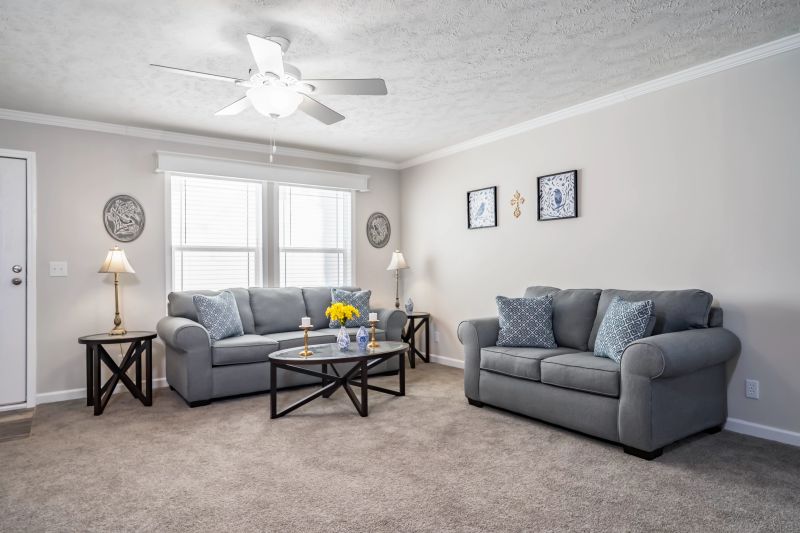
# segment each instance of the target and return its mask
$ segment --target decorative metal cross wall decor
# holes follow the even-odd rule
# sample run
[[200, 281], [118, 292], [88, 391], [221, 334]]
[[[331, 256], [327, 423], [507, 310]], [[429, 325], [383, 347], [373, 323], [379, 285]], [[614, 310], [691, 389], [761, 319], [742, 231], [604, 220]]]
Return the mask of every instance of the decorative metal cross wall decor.
[[519, 191], [516, 191], [512, 197], [511, 205], [514, 209], [513, 214], [515, 218], [519, 218], [521, 214], [520, 206], [525, 203], [525, 198], [521, 195]]

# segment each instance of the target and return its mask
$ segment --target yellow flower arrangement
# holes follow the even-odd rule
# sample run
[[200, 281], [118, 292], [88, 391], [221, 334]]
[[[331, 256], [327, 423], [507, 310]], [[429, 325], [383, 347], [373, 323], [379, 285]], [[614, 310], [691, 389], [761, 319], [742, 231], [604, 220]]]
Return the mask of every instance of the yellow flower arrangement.
[[360, 312], [354, 306], [337, 302], [328, 307], [325, 312], [325, 316], [334, 321], [336, 321], [343, 325], [346, 321], [350, 320], [354, 317], [360, 317]]

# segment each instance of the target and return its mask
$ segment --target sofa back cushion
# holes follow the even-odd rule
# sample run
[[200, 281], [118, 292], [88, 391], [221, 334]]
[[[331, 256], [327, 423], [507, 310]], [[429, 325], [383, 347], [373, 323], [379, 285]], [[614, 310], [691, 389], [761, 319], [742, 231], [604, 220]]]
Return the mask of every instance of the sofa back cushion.
[[302, 289], [294, 287], [284, 288], [250, 288], [250, 299], [255, 325], [255, 333], [261, 335], [278, 332], [299, 331], [299, 327], [302, 317], [306, 316], [306, 307], [304, 302]]
[[[305, 316], [310, 317], [312, 326], [316, 329], [323, 329], [329, 327], [329, 320], [325, 315], [326, 308], [330, 306], [332, 300], [331, 295], [331, 291], [332, 287], [313, 287], [309, 288], [303, 288], [302, 291], [306, 312]], [[351, 292], [360, 291], [359, 287], [339, 287], [340, 289]]]
[[711, 304], [713, 299], [712, 295], [704, 291], [696, 289], [660, 291], [633, 291], [613, 289], [602, 290], [597, 309], [597, 313], [590, 338], [589, 350], [594, 350], [595, 340], [606, 311], [612, 299], [616, 296], [628, 301], [652, 300], [654, 304], [655, 323], [653, 327], [652, 335], [708, 327]]
[[543, 296], [549, 294], [553, 294], [553, 330], [556, 342], [559, 347], [567, 347], [582, 351], [587, 351], [590, 335], [596, 318], [598, 303], [601, 293], [600, 289], [571, 289], [561, 290], [555, 287], [541, 286], [527, 287], [524, 297], [529, 298]]
[[[186, 318], [197, 322], [198, 318], [197, 310], [193, 300], [193, 295], [215, 296], [219, 295], [221, 291], [205, 290], [194, 290], [190, 291], [171, 292], [168, 296], [168, 312], [169, 316], [180, 317]], [[255, 333], [255, 327], [253, 314], [250, 303], [250, 294], [248, 289], [240, 288], [225, 289], [233, 294], [236, 302], [245, 335]]]

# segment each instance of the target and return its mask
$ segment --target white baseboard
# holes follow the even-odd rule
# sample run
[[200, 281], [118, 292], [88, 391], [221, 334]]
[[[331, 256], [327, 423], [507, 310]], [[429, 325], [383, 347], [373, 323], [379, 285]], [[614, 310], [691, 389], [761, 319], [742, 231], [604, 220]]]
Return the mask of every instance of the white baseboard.
[[431, 354], [430, 356], [431, 362], [451, 367], [459, 368], [464, 369], [464, 362], [462, 359], [458, 359], [441, 355]]
[[[86, 398], [86, 388], [78, 388], [37, 394], [37, 404], [51, 403]], [[153, 389], [157, 389], [167, 387], [166, 378], [153, 378]], [[113, 393], [116, 394], [127, 390], [124, 386], [118, 384]]]
[[800, 447], [800, 432], [791, 431], [769, 426], [729, 417], [726, 422], [725, 429], [734, 432], [796, 446]]

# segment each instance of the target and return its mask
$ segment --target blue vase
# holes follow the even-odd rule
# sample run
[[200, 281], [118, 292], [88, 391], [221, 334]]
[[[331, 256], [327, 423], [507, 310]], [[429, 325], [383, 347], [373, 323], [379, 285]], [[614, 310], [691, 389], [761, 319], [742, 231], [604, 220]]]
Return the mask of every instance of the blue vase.
[[358, 331], [356, 336], [357, 344], [358, 342], [358, 347], [360, 351], [365, 351], [369, 340], [369, 337], [365, 327], [361, 326]]
[[405, 309], [408, 314], [412, 313], [414, 308], [414, 303], [411, 297], [409, 297], [406, 302], [405, 305]]
[[339, 332], [337, 336], [337, 343], [340, 351], [348, 351], [350, 344], [350, 337], [345, 327], [341, 325]]

